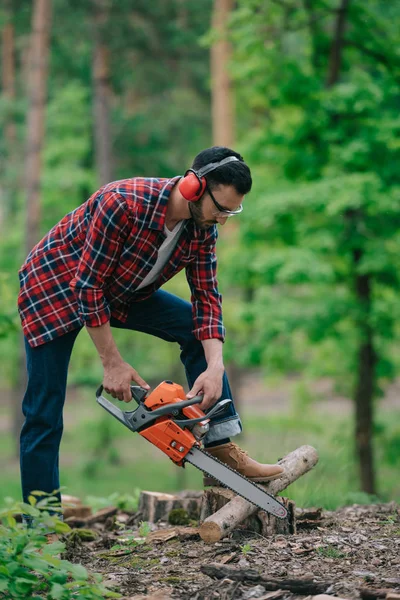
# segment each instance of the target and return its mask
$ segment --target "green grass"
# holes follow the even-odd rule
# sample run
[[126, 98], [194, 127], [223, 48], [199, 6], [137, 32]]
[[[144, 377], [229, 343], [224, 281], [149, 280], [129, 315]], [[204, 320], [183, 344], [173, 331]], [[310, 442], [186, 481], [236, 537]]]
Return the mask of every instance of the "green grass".
[[[79, 401], [65, 403], [65, 428], [60, 457], [61, 483], [66, 493], [82, 497], [91, 496], [107, 497], [115, 492], [133, 495], [137, 489], [171, 492], [181, 489], [200, 489], [202, 485], [202, 474], [190, 465], [183, 469], [177, 467], [157, 449], [139, 435], [132, 433], [100, 408], [93, 400], [92, 394], [84, 390], [79, 392]], [[325, 417], [316, 414], [311, 407], [300, 415], [268, 416], [243, 413], [244, 434], [235, 440], [258, 461], [273, 462], [301, 445], [313, 445], [319, 453], [319, 464], [283, 493], [295, 501], [298, 506], [321, 506], [327, 509], [354, 503], [367, 503], [378, 499], [358, 492], [357, 471], [352, 454], [352, 420], [338, 415]], [[388, 454], [384, 439], [390, 439], [390, 432], [400, 420], [400, 412], [380, 416], [381, 431], [376, 441], [377, 480], [380, 501], [400, 500], [399, 464], [387, 464], [383, 458]], [[9, 496], [18, 499], [20, 492], [18, 463], [12, 456], [15, 444], [9, 433], [0, 435], [1, 475], [0, 499]]]

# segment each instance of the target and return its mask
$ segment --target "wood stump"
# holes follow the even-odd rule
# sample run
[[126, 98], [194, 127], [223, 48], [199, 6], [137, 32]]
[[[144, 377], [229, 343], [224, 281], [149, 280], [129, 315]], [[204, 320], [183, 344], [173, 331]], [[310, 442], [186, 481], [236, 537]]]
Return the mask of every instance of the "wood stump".
[[[262, 535], [265, 537], [275, 534], [291, 534], [296, 533], [295, 510], [295, 506], [294, 502], [287, 498], [279, 498], [288, 511], [288, 519], [280, 519], [260, 509], [255, 508], [255, 512], [236, 525], [236, 529], [254, 532]], [[201, 510], [200, 521], [204, 521], [209, 517], [213, 515], [237, 496], [234, 492], [228, 489], [220, 487], [212, 487], [205, 490]]]
[[175, 495], [164, 493], [148, 491], [142, 491], [140, 497], [138, 510], [141, 515], [142, 520], [154, 523], [161, 521], [168, 521], [172, 510], [181, 509], [186, 512], [188, 518], [198, 520], [200, 516], [200, 511], [203, 495], [203, 491], [185, 491]]
[[[247, 518], [256, 512], [263, 513], [256, 506], [239, 496], [234, 496], [213, 514], [207, 516], [207, 502], [212, 505], [210, 498], [214, 490], [219, 490], [222, 488], [210, 488], [209, 495], [205, 495], [202, 513], [204, 520], [200, 528], [200, 535], [203, 540], [207, 542], [217, 542], [228, 534]], [[284, 474], [280, 478], [259, 487], [264, 487], [267, 492], [274, 496], [286, 488], [300, 477], [313, 468], [318, 461], [318, 456], [316, 450], [310, 446], [302, 446], [294, 451], [278, 462], [285, 470]], [[271, 516], [267, 514], [263, 518], [266, 523], [266, 530], [270, 525], [272, 528]], [[293, 524], [288, 526], [294, 528], [294, 516], [292, 516]], [[215, 492], [220, 496], [220, 492]]]

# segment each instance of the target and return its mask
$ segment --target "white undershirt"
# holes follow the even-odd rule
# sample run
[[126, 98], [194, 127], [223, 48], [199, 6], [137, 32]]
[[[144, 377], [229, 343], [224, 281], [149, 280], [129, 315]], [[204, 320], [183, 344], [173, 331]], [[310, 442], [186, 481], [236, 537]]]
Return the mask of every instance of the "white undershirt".
[[178, 222], [171, 232], [164, 224], [164, 232], [166, 236], [158, 251], [157, 259], [153, 267], [136, 289], [138, 290], [154, 282], [160, 274], [171, 255], [176, 245], [182, 227], [184, 223], [184, 220]]

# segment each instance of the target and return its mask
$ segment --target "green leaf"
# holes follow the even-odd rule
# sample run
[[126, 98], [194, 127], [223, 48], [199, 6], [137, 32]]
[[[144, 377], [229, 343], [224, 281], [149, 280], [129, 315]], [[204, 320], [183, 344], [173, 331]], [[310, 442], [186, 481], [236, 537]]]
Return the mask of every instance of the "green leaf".
[[66, 523], [62, 521], [58, 520], [55, 523], [54, 528], [55, 526], [55, 532], [60, 534], [67, 533], [71, 531], [71, 527]]
[[65, 588], [60, 584], [58, 583], [54, 583], [51, 588], [50, 593], [50, 597], [55, 600], [62, 600], [63, 597], [66, 592]]
[[78, 565], [70, 563], [68, 569], [73, 577], [77, 580], [85, 580], [88, 578], [88, 574], [86, 569], [82, 565]]
[[46, 545], [44, 555], [48, 554], [52, 556], [56, 554], [58, 554], [64, 551], [66, 546], [65, 543], [61, 542], [62, 541], [57, 541]]

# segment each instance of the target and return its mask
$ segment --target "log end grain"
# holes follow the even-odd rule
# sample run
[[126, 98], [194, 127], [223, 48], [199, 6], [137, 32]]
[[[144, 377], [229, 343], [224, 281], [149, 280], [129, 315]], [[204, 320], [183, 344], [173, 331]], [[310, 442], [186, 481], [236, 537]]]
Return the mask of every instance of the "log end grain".
[[210, 522], [206, 522], [201, 525], [200, 530], [200, 535], [203, 541], [207, 543], [214, 543], [220, 540], [222, 536], [222, 532], [220, 526], [216, 523]]

